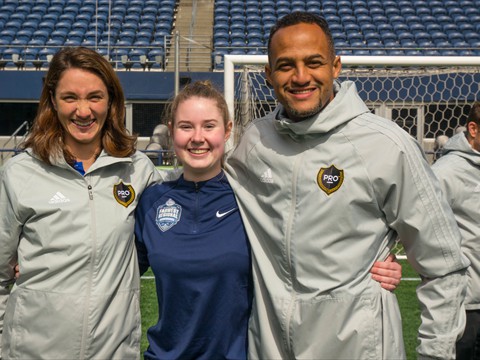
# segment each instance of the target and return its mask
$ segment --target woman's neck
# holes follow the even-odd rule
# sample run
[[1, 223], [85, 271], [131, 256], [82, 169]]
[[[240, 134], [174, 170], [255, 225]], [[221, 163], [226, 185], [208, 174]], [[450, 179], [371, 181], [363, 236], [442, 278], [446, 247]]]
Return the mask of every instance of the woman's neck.
[[87, 171], [94, 162], [99, 155], [101, 151], [101, 146], [92, 146], [90, 143], [89, 146], [73, 146], [75, 147], [67, 146], [69, 151], [77, 162], [82, 162], [84, 170]]

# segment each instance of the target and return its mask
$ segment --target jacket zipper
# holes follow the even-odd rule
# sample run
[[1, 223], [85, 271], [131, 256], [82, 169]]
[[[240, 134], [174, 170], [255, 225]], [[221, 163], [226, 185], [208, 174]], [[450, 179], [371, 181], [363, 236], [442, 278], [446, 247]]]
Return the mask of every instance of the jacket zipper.
[[200, 188], [197, 182], [194, 183], [195, 191], [195, 195], [194, 214], [195, 214], [194, 218], [193, 229], [193, 233], [197, 233], [198, 231], [198, 226], [199, 210], [199, 205], [198, 207], [199, 200], [198, 202]]
[[299, 165], [302, 163], [300, 158], [297, 158], [294, 165], [292, 180], [292, 186], [291, 190], [292, 198], [287, 225], [286, 238], [286, 251], [288, 270], [288, 274], [290, 275], [291, 287], [291, 296], [286, 315], [285, 329], [286, 335], [285, 337], [287, 349], [290, 358], [294, 358], [294, 356], [291, 338], [291, 321], [294, 308], [297, 297], [296, 286], [295, 282], [296, 282], [292, 260], [291, 251], [291, 239], [293, 222], [296, 204], [296, 188]]
[[89, 199], [89, 205], [91, 213], [91, 220], [92, 242], [92, 252], [88, 276], [87, 288], [84, 311], [82, 335], [80, 353], [80, 359], [86, 359], [86, 344], [88, 336], [88, 321], [90, 308], [90, 304], [92, 285], [93, 271], [95, 263], [96, 257], [96, 222], [93, 192], [93, 189], [90, 183], [90, 176], [88, 175], [84, 177], [87, 182], [88, 186], [87, 187]]

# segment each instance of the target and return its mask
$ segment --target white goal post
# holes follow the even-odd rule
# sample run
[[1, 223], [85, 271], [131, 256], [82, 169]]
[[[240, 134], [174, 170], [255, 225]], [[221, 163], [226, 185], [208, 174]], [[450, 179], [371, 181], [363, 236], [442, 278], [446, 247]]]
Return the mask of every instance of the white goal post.
[[[393, 120], [406, 130], [422, 144], [427, 154], [435, 152], [435, 140], [442, 136], [451, 136], [459, 129], [473, 101], [480, 100], [480, 57], [466, 56], [460, 57], [438, 56], [434, 57], [414, 56], [341, 56], [342, 66], [340, 80], [352, 80], [356, 83], [360, 95], [372, 111], [379, 115]], [[266, 55], [237, 55], [229, 54], [224, 56], [224, 93], [230, 113], [235, 122], [234, 142], [238, 141], [246, 124], [253, 119], [273, 109], [276, 103], [273, 91], [265, 82], [263, 69], [268, 59]]]

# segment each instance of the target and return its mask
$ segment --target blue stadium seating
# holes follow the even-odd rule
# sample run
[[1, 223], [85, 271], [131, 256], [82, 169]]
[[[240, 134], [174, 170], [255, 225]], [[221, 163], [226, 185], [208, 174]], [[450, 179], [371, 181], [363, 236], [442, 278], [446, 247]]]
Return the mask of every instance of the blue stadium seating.
[[[307, 10], [324, 16], [330, 24], [338, 53], [345, 54], [366, 54], [373, 55], [390, 54], [424, 55], [431, 54], [443, 55], [455, 53], [463, 56], [480, 55], [480, 13], [478, 1], [469, 0], [264, 0], [215, 0], [213, 45], [229, 52], [236, 50], [241, 53], [264, 53], [270, 29], [277, 19], [295, 10]], [[160, 45], [160, 49], [151, 49], [143, 54], [150, 61], [150, 56], [165, 56], [165, 37], [172, 34], [176, 2], [172, 0], [116, 0], [109, 4], [109, 0], [58, 0], [10, 1], [0, 0], [0, 50], [8, 49], [8, 45], [23, 46], [61, 46], [65, 44], [76, 44], [118, 47], [115, 62], [122, 56], [131, 56], [127, 49], [135, 45], [146, 49]], [[221, 54], [213, 49], [212, 54], [213, 63]], [[33, 51], [27, 55], [29, 60], [33, 60]], [[139, 59], [140, 55], [133, 53], [133, 59]], [[39, 51], [35, 56], [47, 56]]]

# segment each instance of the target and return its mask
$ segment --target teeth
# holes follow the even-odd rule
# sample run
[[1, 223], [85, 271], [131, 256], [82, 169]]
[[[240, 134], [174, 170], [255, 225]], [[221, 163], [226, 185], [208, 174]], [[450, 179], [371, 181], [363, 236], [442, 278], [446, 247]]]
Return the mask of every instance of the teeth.
[[76, 120], [72, 120], [73, 123], [78, 126], [85, 127], [89, 126], [95, 121], [91, 120], [87, 122], [83, 122]]
[[311, 91], [309, 90], [294, 90], [296, 91], [291, 91], [297, 94], [308, 93]]
[[202, 154], [207, 152], [207, 150], [201, 149], [192, 149], [189, 151], [195, 154]]

